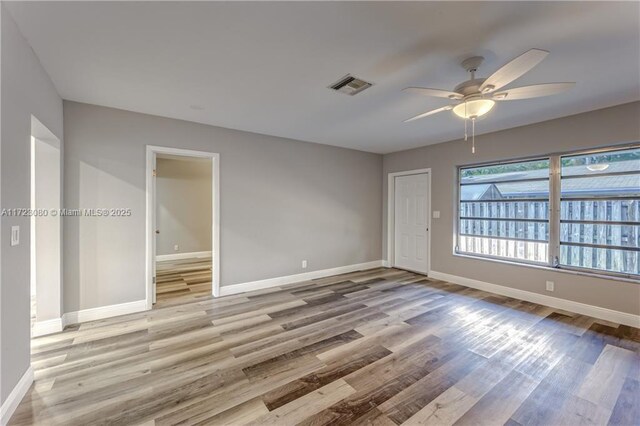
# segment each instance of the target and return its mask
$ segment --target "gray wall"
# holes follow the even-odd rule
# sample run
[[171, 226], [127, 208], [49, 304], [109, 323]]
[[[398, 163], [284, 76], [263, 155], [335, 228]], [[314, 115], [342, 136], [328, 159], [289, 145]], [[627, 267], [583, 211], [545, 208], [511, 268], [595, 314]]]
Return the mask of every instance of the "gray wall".
[[[515, 158], [636, 141], [640, 140], [640, 102], [636, 102], [489, 134], [476, 137], [476, 154], [471, 154], [470, 143], [459, 140], [385, 155], [383, 162], [384, 207], [383, 212], [383, 252], [386, 259], [387, 229], [387, 173], [424, 168], [432, 168], [432, 210], [438, 210], [442, 213], [439, 219], [432, 219], [432, 240], [431, 269], [437, 271], [584, 303], [635, 314], [640, 314], [640, 284], [584, 276], [454, 256], [452, 236], [455, 217], [456, 166], [481, 162]], [[545, 291], [545, 280], [555, 281], [555, 293], [549, 293]]]
[[[238, 131], [96, 106], [64, 101], [65, 145], [65, 204], [67, 208], [114, 207], [132, 208], [133, 216], [121, 218], [65, 217], [64, 299], [66, 312], [145, 299], [145, 145], [150, 144], [220, 153], [221, 281], [222, 286], [381, 259], [381, 183], [382, 159], [380, 155]], [[303, 258], [310, 262], [307, 270], [300, 269]]]
[[[32, 114], [61, 140], [63, 136], [63, 111], [62, 102], [49, 78], [8, 12], [2, 4], [1, 21], [1, 127], [0, 164], [1, 176], [0, 200], [2, 208], [28, 208], [30, 204], [30, 142]], [[27, 369], [30, 361], [30, 238], [29, 229], [30, 219], [26, 217], [5, 217], [0, 220], [2, 248], [0, 258], [0, 325], [1, 329], [0, 366], [0, 402], [4, 401]], [[21, 227], [20, 246], [10, 247], [10, 229], [14, 224]]]
[[[156, 255], [166, 255], [207, 251], [211, 251], [212, 221], [212, 160], [194, 160], [168, 159], [158, 158], [156, 166], [157, 173], [156, 184], [156, 202], [157, 206], [156, 227], [160, 232], [156, 239]], [[174, 245], [178, 245], [179, 249], [174, 251]]]

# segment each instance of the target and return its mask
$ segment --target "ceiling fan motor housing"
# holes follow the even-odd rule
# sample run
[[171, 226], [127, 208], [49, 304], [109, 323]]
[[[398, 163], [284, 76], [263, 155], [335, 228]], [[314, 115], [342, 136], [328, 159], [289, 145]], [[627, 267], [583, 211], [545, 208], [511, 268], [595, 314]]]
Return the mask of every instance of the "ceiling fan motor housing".
[[468, 80], [458, 85], [454, 88], [454, 92], [460, 93], [465, 97], [476, 94], [480, 94], [480, 86], [487, 79], [483, 78]]

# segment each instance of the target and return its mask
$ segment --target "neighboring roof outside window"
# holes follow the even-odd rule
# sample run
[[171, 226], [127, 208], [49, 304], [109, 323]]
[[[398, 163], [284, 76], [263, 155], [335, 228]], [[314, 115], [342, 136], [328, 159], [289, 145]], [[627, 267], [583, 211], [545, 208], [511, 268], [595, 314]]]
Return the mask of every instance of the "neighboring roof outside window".
[[[640, 195], [640, 160], [612, 162], [605, 171], [591, 171], [585, 165], [562, 167], [562, 176], [582, 176], [579, 178], [562, 179], [562, 195], [567, 197], [585, 195], [601, 196], [614, 194], [625, 195]], [[541, 169], [537, 170], [512, 172], [487, 175], [479, 175], [462, 178], [460, 195], [462, 200], [496, 200], [514, 198], [536, 198], [548, 196], [549, 184], [547, 180], [529, 180], [548, 177], [549, 169]], [[629, 172], [635, 171], [639, 174], [615, 175], [611, 176], [610, 173]]]

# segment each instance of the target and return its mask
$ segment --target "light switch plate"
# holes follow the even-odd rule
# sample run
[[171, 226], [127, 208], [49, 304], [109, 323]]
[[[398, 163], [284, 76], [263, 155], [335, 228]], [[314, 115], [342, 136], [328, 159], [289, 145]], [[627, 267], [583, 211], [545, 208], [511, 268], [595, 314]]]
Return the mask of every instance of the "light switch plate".
[[15, 246], [19, 245], [20, 241], [20, 227], [18, 226], [12, 226], [11, 229], [11, 246]]
[[440, 217], [440, 211], [433, 211], [432, 217], [435, 219], [439, 219]]

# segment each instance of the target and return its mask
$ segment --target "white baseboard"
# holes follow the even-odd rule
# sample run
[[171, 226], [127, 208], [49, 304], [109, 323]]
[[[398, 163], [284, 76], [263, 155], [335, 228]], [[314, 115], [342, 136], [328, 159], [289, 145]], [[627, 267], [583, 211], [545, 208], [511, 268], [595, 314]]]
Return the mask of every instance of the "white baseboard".
[[88, 309], [72, 312], [65, 313], [63, 316], [63, 326], [85, 322], [103, 319], [116, 316], [139, 312], [147, 310], [147, 304], [145, 299], [137, 301]]
[[162, 261], [175, 260], [195, 258], [204, 257], [212, 257], [212, 251], [201, 251], [199, 252], [177, 253], [173, 254], [161, 255], [156, 255], [156, 261]]
[[37, 321], [34, 323], [31, 331], [32, 337], [37, 337], [41, 336], [55, 333], [63, 331], [63, 318], [57, 318], [49, 320], [41, 321]]
[[0, 408], [0, 425], [7, 425], [11, 417], [29, 389], [34, 380], [34, 373], [33, 369], [30, 365], [6, 399]]
[[380, 267], [384, 264], [382, 260], [370, 262], [314, 271], [298, 274], [267, 279], [225, 286], [220, 287], [220, 292], [221, 296], [243, 293], [249, 291], [257, 290], [289, 284], [336, 275]]
[[576, 313], [610, 321], [617, 323], [635, 327], [640, 327], [640, 315], [632, 314], [564, 299], [490, 283], [468, 278], [435, 271], [431, 271], [428, 277], [441, 280], [501, 295], [510, 297]]

